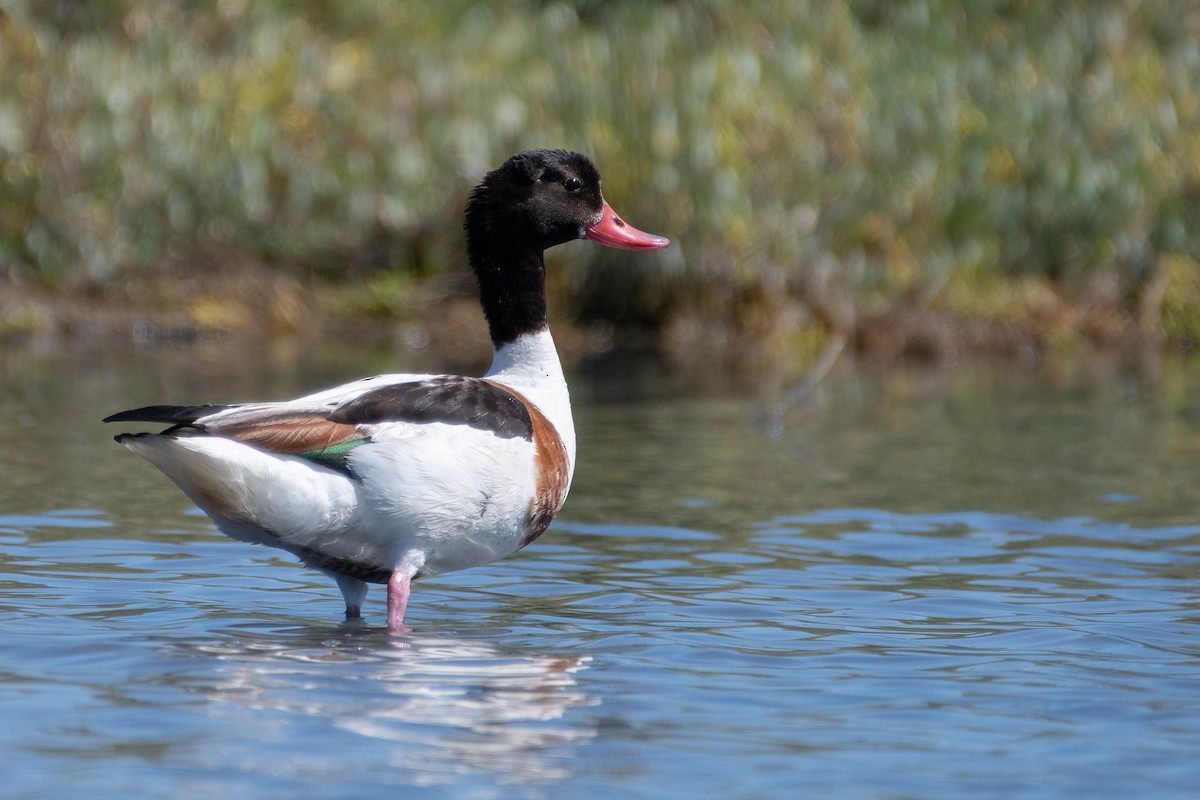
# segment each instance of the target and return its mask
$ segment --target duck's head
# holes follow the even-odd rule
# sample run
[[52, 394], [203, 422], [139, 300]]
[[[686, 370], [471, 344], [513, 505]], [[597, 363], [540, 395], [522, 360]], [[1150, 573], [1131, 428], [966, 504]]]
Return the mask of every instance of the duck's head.
[[585, 155], [564, 150], [532, 150], [512, 156], [496, 169], [487, 174], [473, 192], [467, 206], [466, 227], [469, 246], [474, 254], [479, 246], [516, 245], [540, 251], [573, 239], [586, 238], [611, 247], [638, 250], [663, 248], [670, 244], [668, 239], [641, 231], [625, 223], [603, 199], [599, 172]]
[[516, 154], [485, 176], [472, 193], [466, 209], [465, 225], [469, 260], [479, 283], [481, 303], [495, 347], [499, 348], [525, 334], [546, 328], [544, 249], [575, 239], [586, 238], [611, 247], [639, 250], [667, 247], [669, 240], [628, 226], [603, 199], [598, 171], [585, 155], [562, 150], [535, 150]]

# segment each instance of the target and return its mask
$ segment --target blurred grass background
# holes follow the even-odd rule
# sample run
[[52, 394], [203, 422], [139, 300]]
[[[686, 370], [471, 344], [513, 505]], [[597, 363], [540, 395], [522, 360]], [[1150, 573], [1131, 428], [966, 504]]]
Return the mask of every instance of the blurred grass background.
[[[512, 152], [543, 145], [590, 153], [604, 174], [606, 197], [630, 222], [676, 243], [652, 264], [601, 248], [559, 248], [553, 303], [565, 322], [643, 328], [679, 345], [750, 342], [801, 349], [840, 333], [866, 349], [937, 357], [947, 352], [1148, 339], [1189, 345], [1200, 331], [1200, 6], [1178, 0], [1029, 0], [919, 0], [623, 2], [535, 2], [340, 3], [231, 0], [186, 3], [121, 0], [0, 0], [0, 291], [0, 330], [45, 323], [11, 298], [81, 296], [110, 304], [181, 305], [196, 325], [301, 326], [315, 314], [398, 318], [415, 312], [419, 287], [464, 274], [460, 208], [473, 181]], [[238, 300], [239, 275], [265, 273], [267, 288]]]

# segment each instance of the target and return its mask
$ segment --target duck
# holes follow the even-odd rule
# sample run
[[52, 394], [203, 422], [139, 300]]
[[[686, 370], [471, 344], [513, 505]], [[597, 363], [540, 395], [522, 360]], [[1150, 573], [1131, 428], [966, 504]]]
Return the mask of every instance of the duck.
[[161, 431], [119, 433], [114, 440], [159, 469], [231, 539], [282, 549], [334, 580], [342, 593], [347, 620], [360, 620], [369, 584], [386, 584], [387, 629], [393, 633], [406, 633], [405, 616], [413, 581], [485, 564], [525, 548], [547, 529], [564, 504], [575, 470], [576, 442], [567, 383], [548, 325], [544, 250], [577, 238], [632, 251], [666, 248], [670, 240], [629, 226], [604, 199], [599, 172], [589, 158], [575, 151], [540, 149], [515, 154], [485, 175], [469, 194], [464, 221], [467, 254], [494, 351], [490, 368], [480, 377], [440, 374], [388, 374], [368, 377], [288, 401], [185, 405], [152, 405], [111, 414], [104, 423], [155, 423]]

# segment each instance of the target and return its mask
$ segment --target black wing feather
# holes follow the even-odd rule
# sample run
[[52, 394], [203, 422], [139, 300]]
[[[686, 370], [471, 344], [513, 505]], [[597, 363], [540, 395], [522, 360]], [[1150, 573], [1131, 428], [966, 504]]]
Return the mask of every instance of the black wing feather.
[[414, 382], [390, 385], [371, 390], [338, 406], [328, 417], [331, 421], [356, 425], [398, 422], [459, 424], [490, 432], [501, 438], [523, 438], [532, 442], [533, 426], [529, 412], [520, 399], [496, 385], [477, 378], [446, 376]]
[[102, 422], [127, 422], [132, 421], [166, 423], [177, 425], [189, 425], [201, 418], [234, 407], [230, 405], [205, 404], [189, 406], [155, 405], [120, 412], [104, 418]]

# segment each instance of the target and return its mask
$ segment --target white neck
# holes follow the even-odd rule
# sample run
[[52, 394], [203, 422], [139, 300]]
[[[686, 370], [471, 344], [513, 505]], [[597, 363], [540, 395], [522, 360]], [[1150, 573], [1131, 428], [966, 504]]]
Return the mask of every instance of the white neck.
[[558, 354], [549, 330], [545, 327], [539, 331], [523, 335], [514, 340], [495, 349], [493, 361], [485, 377], [515, 389], [537, 406], [558, 431], [568, 451], [572, 472], [575, 464], [575, 436], [568, 391]]

